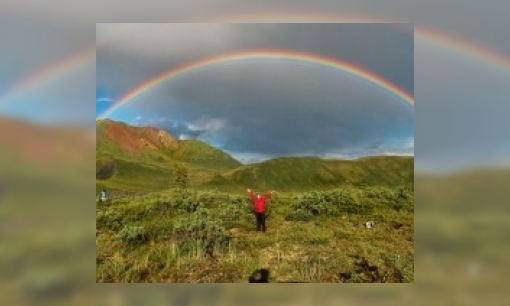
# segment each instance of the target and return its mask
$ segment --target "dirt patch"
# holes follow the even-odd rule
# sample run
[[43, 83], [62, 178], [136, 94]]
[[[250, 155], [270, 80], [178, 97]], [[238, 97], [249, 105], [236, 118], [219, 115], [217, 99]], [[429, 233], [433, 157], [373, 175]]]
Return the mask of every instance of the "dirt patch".
[[403, 276], [399, 270], [393, 265], [387, 262], [385, 264], [386, 271], [381, 271], [379, 267], [375, 265], [371, 265], [366, 258], [362, 257], [361, 258], [355, 257], [358, 261], [354, 263], [354, 268], [349, 271], [344, 271], [339, 273], [340, 281], [346, 283], [399, 283], [403, 282]]
[[143, 144], [139, 140], [138, 134], [135, 129], [124, 124], [109, 122], [105, 132], [108, 138], [115, 142], [122, 150], [133, 154], [137, 156], [141, 155], [141, 152], [143, 148]]

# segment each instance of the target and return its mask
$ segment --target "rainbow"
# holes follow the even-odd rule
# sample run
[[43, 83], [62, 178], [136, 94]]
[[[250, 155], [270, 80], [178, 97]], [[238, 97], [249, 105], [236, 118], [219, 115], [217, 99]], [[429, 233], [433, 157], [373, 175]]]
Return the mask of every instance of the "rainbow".
[[92, 47], [73, 54], [63, 59], [58, 60], [49, 64], [30, 75], [10, 88], [3, 94], [0, 97], [0, 105], [6, 103], [16, 95], [46, 84], [56, 78], [62, 77], [68, 73], [71, 73], [83, 66], [93, 63], [95, 58], [95, 47]]
[[228, 62], [242, 61], [258, 59], [277, 59], [304, 62], [340, 70], [356, 76], [368, 81], [390, 92], [410, 104], [414, 106], [414, 97], [401, 88], [391, 83], [378, 75], [353, 64], [336, 59], [320, 55], [284, 50], [255, 50], [232, 53], [203, 59], [182, 65], [165, 72], [141, 84], [123, 96], [110, 108], [99, 117], [105, 118], [121, 107], [127, 104], [144, 93], [166, 81], [184, 74], [204, 68]]
[[510, 57], [493, 48], [466, 39], [458, 36], [454, 36], [450, 34], [423, 28], [415, 28], [415, 38], [418, 38], [420, 42], [422, 41], [429, 45], [434, 45], [444, 50], [449, 50], [452, 52], [459, 53], [477, 60], [479, 62], [487, 64], [493, 67], [493, 68], [505, 70], [505, 72], [510, 73]]

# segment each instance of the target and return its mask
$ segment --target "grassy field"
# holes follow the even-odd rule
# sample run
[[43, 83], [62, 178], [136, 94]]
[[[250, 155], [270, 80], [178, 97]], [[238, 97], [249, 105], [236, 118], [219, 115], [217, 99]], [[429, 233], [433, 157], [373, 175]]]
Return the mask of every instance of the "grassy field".
[[[413, 228], [414, 194], [412, 188], [357, 187], [346, 187], [329, 191], [302, 193], [277, 193], [269, 202], [266, 233], [256, 232], [251, 204], [246, 195], [235, 195], [210, 191], [172, 190], [133, 197], [119, 198], [105, 204], [97, 203], [96, 257], [97, 265], [96, 282], [247, 282], [250, 277], [261, 282], [261, 268], [268, 272], [270, 282], [414, 282], [414, 232]], [[365, 221], [375, 221], [375, 226], [370, 229], [365, 228]]]

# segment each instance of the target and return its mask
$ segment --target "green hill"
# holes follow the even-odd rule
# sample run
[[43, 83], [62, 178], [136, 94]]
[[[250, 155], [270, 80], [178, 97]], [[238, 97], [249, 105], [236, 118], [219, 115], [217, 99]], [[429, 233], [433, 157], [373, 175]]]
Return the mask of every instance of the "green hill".
[[104, 188], [111, 190], [145, 191], [158, 190], [169, 188], [175, 180], [176, 167], [183, 167], [188, 169], [189, 182], [193, 187], [208, 181], [220, 171], [235, 169], [242, 164], [229, 155], [198, 140], [179, 140], [165, 131], [150, 127], [134, 127], [127, 124], [106, 119], [97, 121], [96, 126], [96, 186], [98, 190]]
[[324, 159], [316, 157], [288, 157], [278, 158], [255, 164], [243, 166], [227, 172], [208, 183], [209, 186], [224, 190], [235, 188], [248, 187], [262, 191], [273, 189], [289, 191], [297, 191], [334, 188], [344, 185], [367, 186], [395, 186], [412, 184], [414, 179], [414, 159], [410, 157], [388, 156], [368, 157], [356, 160], [346, 160]]
[[160, 190], [170, 188], [174, 184], [178, 167], [187, 169], [189, 187], [201, 189], [213, 189], [238, 193], [249, 187], [260, 192], [272, 189], [283, 191], [299, 191], [336, 188], [346, 185], [363, 186], [386, 186], [390, 187], [413, 184], [414, 178], [414, 157], [385, 156], [369, 157], [353, 160], [324, 159], [316, 157], [281, 157], [255, 164], [243, 165], [222, 151], [198, 140], [178, 140], [167, 132], [150, 127], [133, 127], [126, 124], [109, 120], [101, 120], [96, 123], [97, 138], [96, 175], [98, 189], [138, 191], [143, 192]]

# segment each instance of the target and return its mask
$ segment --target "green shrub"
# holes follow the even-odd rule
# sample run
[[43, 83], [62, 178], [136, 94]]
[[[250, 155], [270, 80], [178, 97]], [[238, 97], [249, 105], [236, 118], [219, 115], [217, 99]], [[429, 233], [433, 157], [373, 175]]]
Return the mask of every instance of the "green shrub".
[[347, 187], [328, 191], [306, 193], [301, 196], [295, 198], [296, 203], [294, 205], [293, 209], [286, 217], [286, 221], [308, 221], [314, 217], [319, 216], [326, 216], [333, 217], [341, 215], [341, 213], [360, 214], [371, 214], [374, 210], [374, 204], [367, 200], [364, 196], [362, 189], [350, 187]]
[[148, 236], [144, 227], [138, 226], [126, 226], [120, 231], [118, 235], [121, 240], [125, 243], [130, 244], [137, 244], [145, 242], [148, 240]]
[[366, 199], [364, 195], [363, 189], [348, 186], [344, 188], [338, 189], [328, 192], [326, 196], [328, 203], [334, 203], [335, 206], [337, 206], [339, 212], [342, 212], [352, 214], [371, 214], [374, 210], [373, 204]]
[[286, 218], [287, 221], [309, 221], [312, 217], [320, 215], [337, 215], [339, 211], [337, 207], [328, 202], [328, 200], [323, 192], [311, 192], [295, 198], [296, 202], [293, 210]]
[[121, 213], [117, 211], [108, 210], [103, 212], [101, 211], [97, 212], [96, 222], [96, 226], [99, 228], [105, 228], [116, 231], [119, 230], [122, 226], [122, 215]]
[[200, 252], [211, 255], [213, 253], [223, 250], [228, 246], [230, 239], [230, 235], [219, 218], [214, 218], [207, 209], [200, 209], [190, 216], [185, 218], [181, 217], [175, 221], [173, 229], [173, 237], [180, 242], [179, 246], [182, 252], [187, 253], [192, 251], [196, 254]]
[[371, 200], [374, 204], [378, 204], [387, 208], [390, 208], [398, 211], [402, 210], [411, 211], [414, 209], [414, 192], [412, 187], [406, 186], [402, 186], [400, 187], [391, 189], [387, 187], [368, 187], [363, 190], [366, 197]]
[[173, 231], [173, 224], [170, 222], [166, 220], [155, 220], [157, 221], [150, 222], [146, 227], [146, 232], [148, 236], [148, 238], [157, 241], [161, 241], [170, 239], [172, 235]]
[[239, 227], [246, 228], [247, 224], [252, 224], [254, 216], [253, 215], [253, 208], [251, 204], [244, 200], [238, 198], [234, 198], [229, 201], [221, 202], [214, 211], [215, 217], [222, 221], [225, 228], [230, 228]]
[[297, 209], [292, 212], [288, 214], [285, 218], [286, 221], [307, 221], [311, 220], [313, 216], [311, 213], [304, 209]]

